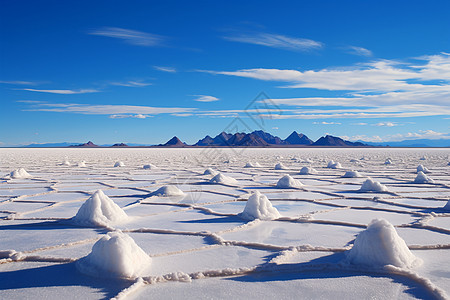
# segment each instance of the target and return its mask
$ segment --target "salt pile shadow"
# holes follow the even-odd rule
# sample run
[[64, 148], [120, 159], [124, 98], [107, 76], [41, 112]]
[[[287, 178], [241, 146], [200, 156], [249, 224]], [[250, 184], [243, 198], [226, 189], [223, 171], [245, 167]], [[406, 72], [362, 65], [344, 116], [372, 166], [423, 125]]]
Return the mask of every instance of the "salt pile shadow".
[[[131, 285], [130, 281], [116, 279], [92, 278], [79, 273], [76, 269], [74, 261], [73, 263], [55, 264], [54, 265], [10, 271], [0, 272], [0, 291], [30, 288], [66, 287], [83, 286], [99, 290], [103, 295], [103, 299], [109, 299], [115, 296], [122, 290]], [[56, 296], [58, 292], [54, 291]], [[52, 291], [52, 289], [47, 290]]]

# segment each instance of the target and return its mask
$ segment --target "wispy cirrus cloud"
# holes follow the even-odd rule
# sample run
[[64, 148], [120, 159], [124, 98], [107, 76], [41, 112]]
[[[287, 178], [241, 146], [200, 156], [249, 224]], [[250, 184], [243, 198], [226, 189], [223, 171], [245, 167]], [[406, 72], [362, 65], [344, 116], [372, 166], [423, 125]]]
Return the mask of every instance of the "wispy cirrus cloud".
[[352, 46], [348, 46], [343, 48], [346, 52], [353, 55], [369, 57], [373, 56], [373, 55], [372, 51], [362, 47]]
[[113, 114], [115, 115], [110, 115], [109, 118], [116, 119], [131, 118], [144, 119], [153, 116], [141, 114], [134, 114], [136, 115], [130, 114]]
[[36, 85], [40, 84], [38, 82], [28, 81], [22, 81], [18, 80], [14, 81], [15, 80], [10, 81], [6, 80], [0, 80], [0, 84], [4, 84], [19, 85]]
[[313, 124], [318, 125], [340, 125], [343, 123], [335, 122], [329, 122], [324, 121], [320, 122], [313, 122]]
[[224, 36], [223, 35], [223, 39], [230, 41], [252, 44], [282, 49], [294, 51], [306, 51], [319, 49], [323, 47], [323, 43], [309, 39], [293, 37], [278, 34], [262, 33], [240, 33], [238, 34], [232, 34]]
[[358, 140], [368, 142], [391, 142], [407, 140], [426, 139], [450, 139], [450, 134], [446, 133], [438, 132], [431, 130], [420, 130], [417, 132], [411, 132], [394, 134], [390, 135], [380, 136], [376, 135], [372, 136], [363, 135], [347, 136], [340, 136], [340, 137], [350, 141], [354, 141]]
[[66, 95], [73, 94], [78, 94], [93, 93], [100, 92], [99, 90], [93, 89], [84, 89], [74, 90], [64, 89], [54, 90], [38, 89], [34, 89], [27, 88], [23, 89], [20, 90], [22, 90], [34, 92], [48, 93], [55, 94], [62, 94]]
[[110, 82], [109, 84], [117, 86], [130, 87], [143, 87], [148, 86], [153, 84], [151, 83], [142, 81], [134, 80], [129, 80], [131, 81], [117, 82]]
[[55, 112], [62, 113], [68, 113], [92, 115], [108, 115], [112, 118], [120, 118], [131, 117], [143, 119], [153, 115], [163, 114], [186, 113], [194, 112], [197, 108], [167, 107], [155, 107], [147, 106], [125, 105], [101, 105], [87, 104], [65, 103], [54, 103], [40, 102], [38, 103], [28, 103], [31, 105], [25, 110], [28, 111]]
[[450, 54], [442, 53], [438, 55], [426, 56], [414, 59], [412, 63], [402, 63], [392, 60], [377, 60], [369, 63], [350, 66], [346, 66], [339, 68], [327, 68], [319, 70], [308, 70], [302, 71], [291, 69], [272, 69], [262, 68], [242, 69], [234, 71], [223, 71], [197, 70], [213, 74], [232, 76], [287, 83], [284, 87], [291, 88], [310, 88], [322, 90], [341, 91], [370, 92], [393, 92], [400, 91], [429, 92], [433, 93], [440, 92], [450, 92], [449, 81], [450, 83]]
[[398, 126], [398, 124], [393, 122], [378, 122], [380, 123], [373, 124], [373, 126], [384, 127], [391, 127]]
[[171, 73], [176, 73], [177, 71], [177, 69], [173, 67], [161, 66], [153, 66], [153, 68], [159, 71]]
[[151, 47], [152, 46], [158, 46], [163, 45], [165, 38], [162, 36], [145, 32], [115, 27], [104, 27], [88, 32], [88, 34], [93, 35], [102, 36], [120, 39], [129, 44], [134, 45]]
[[213, 96], [207, 95], [195, 95], [196, 99], [195, 97], [194, 101], [203, 102], [210, 102], [219, 101], [219, 98]]

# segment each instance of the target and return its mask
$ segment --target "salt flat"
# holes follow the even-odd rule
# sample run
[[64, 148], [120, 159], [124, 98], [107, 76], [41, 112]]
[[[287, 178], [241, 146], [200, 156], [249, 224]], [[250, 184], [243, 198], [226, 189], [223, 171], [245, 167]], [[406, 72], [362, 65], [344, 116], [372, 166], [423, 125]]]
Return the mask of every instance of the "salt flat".
[[[290, 298], [310, 299], [319, 298], [425, 299], [446, 298], [450, 291], [450, 209], [444, 209], [450, 198], [450, 149], [383, 149], [379, 148], [327, 149], [216, 149], [212, 150], [198, 149], [69, 149], [0, 149], [0, 223], [0, 298], [5, 299], [97, 299], [117, 297], [130, 299], [229, 298], [251, 299]], [[420, 264], [411, 267], [374, 264], [370, 257], [366, 259], [367, 265], [350, 262], [347, 258], [356, 238], [373, 219], [385, 219], [390, 223]], [[105, 271], [87, 275], [80, 271], [78, 260], [93, 252], [93, 245], [119, 230], [132, 239], [138, 248], [151, 258], [151, 262], [142, 266], [139, 275], [117, 278]], [[123, 214], [121, 219], [87, 223], [72, 219], [87, 200], [92, 199], [98, 189], [104, 191], [96, 200], [109, 199]], [[279, 214], [268, 208], [265, 217], [243, 218], [241, 212], [262, 213], [263, 209], [245, 206], [256, 190], [265, 197], [252, 199], [276, 209]], [[415, 183], [419, 164], [427, 168], [433, 183]], [[303, 184], [288, 188], [277, 187], [277, 181], [286, 174]], [[160, 195], [153, 193], [163, 186], [177, 187], [172, 195]], [[13, 179], [8, 175], [21, 167], [30, 175]], [[386, 246], [393, 256], [401, 254], [395, 247], [401, 242], [393, 240]], [[211, 181], [215, 174], [203, 174], [207, 167], [222, 174], [221, 182]], [[123, 262], [101, 257], [94, 260], [109, 265]], [[313, 167], [317, 174], [300, 175], [302, 167]], [[347, 171], [358, 171], [360, 178], [342, 178]], [[331, 160], [341, 163], [341, 168], [327, 168]], [[377, 184], [361, 188], [369, 177]], [[287, 169], [279, 170], [274, 167], [281, 162]], [[90, 269], [89, 260], [82, 261]], [[126, 265], [135, 268], [138, 262]], [[96, 214], [91, 220], [100, 221]]]

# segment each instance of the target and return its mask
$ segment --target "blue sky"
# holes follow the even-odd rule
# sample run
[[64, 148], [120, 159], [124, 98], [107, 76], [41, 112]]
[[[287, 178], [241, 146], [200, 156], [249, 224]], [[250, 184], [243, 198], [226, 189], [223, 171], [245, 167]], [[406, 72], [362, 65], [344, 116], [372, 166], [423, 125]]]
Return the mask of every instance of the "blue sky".
[[3, 125], [0, 134], [0, 146], [55, 142], [83, 142], [91, 140], [98, 144], [122, 142], [148, 144], [162, 143], [176, 135], [190, 144], [208, 134], [215, 135], [224, 130], [264, 130], [285, 139], [294, 129], [316, 139], [325, 134], [340, 136], [351, 140], [384, 141], [425, 138], [450, 138], [450, 32], [450, 1], [245, 1], [98, 1], [1, 1], [0, 18], [0, 115]]

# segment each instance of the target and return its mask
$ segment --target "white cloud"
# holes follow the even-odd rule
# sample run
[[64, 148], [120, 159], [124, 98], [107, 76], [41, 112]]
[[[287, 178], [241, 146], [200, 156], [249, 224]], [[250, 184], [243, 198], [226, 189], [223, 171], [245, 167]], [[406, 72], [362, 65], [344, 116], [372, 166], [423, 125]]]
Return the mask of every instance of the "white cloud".
[[102, 28], [89, 32], [89, 34], [94, 35], [103, 36], [121, 39], [122, 40], [129, 44], [141, 46], [158, 46], [163, 44], [164, 38], [161, 36], [140, 31], [126, 29], [114, 27], [102, 27]]
[[272, 127], [273, 130], [278, 130], [280, 128], [278, 127]]
[[219, 101], [219, 98], [213, 96], [205, 95], [195, 95], [198, 98], [194, 99], [194, 101], [203, 102], [210, 102]]
[[177, 72], [176, 68], [170, 67], [158, 66], [154, 66], [155, 69], [163, 72], [175, 73]]
[[138, 114], [134, 115], [128, 114], [112, 114], [114, 115], [110, 115], [109, 118], [116, 119], [129, 118], [133, 118], [144, 119], [153, 116], [148, 115]]
[[347, 53], [360, 56], [364, 56], [368, 57], [373, 56], [373, 52], [367, 49], [362, 47], [353, 46], [349, 46], [344, 48], [347, 52]]
[[110, 115], [114, 118], [132, 117], [139, 118], [149, 117], [148, 115], [183, 113], [189, 113], [195, 111], [196, 108], [165, 107], [136, 106], [130, 105], [104, 105], [80, 104], [50, 103], [38, 103], [33, 105], [26, 111], [40, 111], [53, 112], [70, 113], [96, 115]]
[[35, 85], [39, 84], [37, 82], [25, 81], [1, 81], [0, 79], [0, 84], [4, 84], [19, 85]]
[[417, 132], [411, 132], [391, 135], [387, 135], [382, 137], [376, 135], [374, 136], [360, 135], [356, 135], [351, 137], [347, 137], [347, 139], [352, 141], [359, 140], [367, 142], [391, 142], [407, 140], [424, 139], [450, 139], [450, 134], [446, 133], [437, 132], [432, 130], [420, 130]]
[[92, 93], [99, 92], [99, 90], [92, 89], [88, 89], [70, 90], [66, 90], [68, 89], [62, 90], [48, 90], [32, 89], [26, 88], [21, 90], [36, 92], [48, 93], [55, 94], [63, 94], [67, 95], [72, 94], [77, 94]]
[[380, 122], [376, 124], [374, 124], [374, 126], [385, 127], [391, 127], [398, 126], [398, 124], [391, 122]]
[[261, 33], [254, 33], [250, 34], [240, 34], [225, 36], [223, 38], [229, 41], [233, 41], [237, 42], [253, 44], [258, 45], [289, 50], [300, 51], [304, 51], [318, 49], [323, 47], [323, 44], [320, 42], [308, 39], [292, 37], [277, 34]]
[[329, 122], [324, 121], [320, 122], [313, 122], [313, 124], [319, 125], [317, 124], [324, 125], [341, 125], [341, 123], [337, 122]]
[[[448, 97], [450, 93], [450, 88], [448, 84], [450, 81], [450, 55], [446, 54], [430, 56], [420, 58], [424, 63], [419, 64], [415, 59], [416, 64], [411, 63], [407, 64], [391, 60], [378, 60], [370, 63], [340, 68], [331, 68], [319, 70], [309, 70], [303, 71], [288, 69], [267, 69], [263, 68], [243, 69], [235, 71], [201, 71], [207, 73], [250, 78], [268, 81], [275, 81], [289, 83], [283, 87], [294, 88], [310, 88], [322, 90], [347, 91], [352, 91], [362, 93], [372, 92], [383, 93], [390, 93], [388, 97], [396, 97], [395, 92], [445, 93]], [[441, 81], [430, 84], [430, 80]]]
[[367, 123], [361, 122], [359, 123], [353, 123], [349, 125], [365, 126], [369, 124]]
[[153, 84], [141, 81], [136, 81], [130, 80], [132, 81], [120, 82], [112, 82], [110, 83], [111, 85], [127, 87], [143, 87], [148, 86]]

